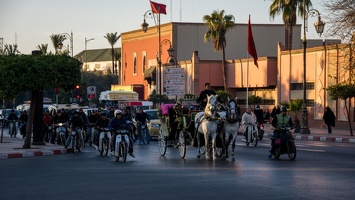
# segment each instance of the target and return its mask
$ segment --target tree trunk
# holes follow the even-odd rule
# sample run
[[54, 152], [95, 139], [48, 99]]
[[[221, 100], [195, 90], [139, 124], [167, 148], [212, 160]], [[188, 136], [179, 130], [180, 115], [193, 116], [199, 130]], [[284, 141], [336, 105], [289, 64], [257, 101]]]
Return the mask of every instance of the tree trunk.
[[225, 58], [225, 48], [223, 45], [222, 52], [222, 68], [223, 78], [224, 90], [227, 91], [227, 77], [226, 73]]
[[113, 45], [111, 50], [112, 62], [112, 74], [115, 74], [115, 71], [114, 66], [115, 68], [114, 61], [114, 50]]
[[288, 50], [292, 50], [292, 46], [293, 34], [293, 25], [289, 25], [289, 35], [288, 44], [289, 42], [288, 46]]
[[346, 100], [345, 101], [345, 105], [347, 114], [348, 122], [350, 129], [350, 135], [353, 136], [352, 125], [351, 127], [350, 116], [350, 112], [347, 105]]
[[35, 92], [34, 90], [32, 95], [35, 95], [37, 99], [37, 100], [35, 103], [35, 111], [33, 123], [33, 142], [32, 144], [38, 145], [42, 145], [46, 144], [44, 143], [43, 124], [43, 91], [41, 90], [36, 90]]

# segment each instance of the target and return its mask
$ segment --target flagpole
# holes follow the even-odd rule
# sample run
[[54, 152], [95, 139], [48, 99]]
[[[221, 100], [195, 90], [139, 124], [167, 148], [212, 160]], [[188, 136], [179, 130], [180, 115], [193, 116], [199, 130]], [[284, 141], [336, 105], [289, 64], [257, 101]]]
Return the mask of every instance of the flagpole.
[[249, 81], [249, 55], [247, 51], [247, 73], [246, 77], [247, 75], [246, 80], [247, 84], [246, 82], [247, 85], [246, 90], [246, 108], [248, 108], [248, 95]]

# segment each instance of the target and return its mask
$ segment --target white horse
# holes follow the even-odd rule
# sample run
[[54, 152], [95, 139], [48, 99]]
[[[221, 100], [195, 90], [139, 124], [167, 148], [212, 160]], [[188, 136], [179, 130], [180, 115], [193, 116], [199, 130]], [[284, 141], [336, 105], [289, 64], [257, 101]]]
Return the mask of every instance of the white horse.
[[240, 113], [239, 107], [238, 107], [236, 102], [235, 99], [231, 99], [228, 101], [228, 105], [225, 109], [225, 111], [218, 112], [218, 113], [223, 120], [224, 122], [222, 129], [219, 135], [224, 142], [225, 145], [223, 149], [224, 156], [227, 158], [229, 157], [228, 152], [229, 145], [232, 143], [232, 150], [231, 154], [232, 156], [232, 160], [235, 160], [234, 155], [234, 150], [236, 145], [236, 141], [237, 135], [240, 125], [241, 118]]
[[215, 161], [217, 160], [216, 151], [216, 146], [217, 126], [217, 122], [218, 120], [216, 116], [217, 110], [216, 105], [217, 107], [217, 99], [218, 95], [214, 95], [208, 96], [207, 94], [207, 104], [205, 108], [204, 112], [200, 112], [196, 114], [195, 121], [195, 128], [197, 132], [198, 151], [197, 156], [199, 159], [201, 155], [200, 133], [204, 135], [205, 143], [205, 155], [206, 159], [210, 159], [209, 154], [209, 140], [211, 137], [212, 143], [212, 150], [213, 160]]

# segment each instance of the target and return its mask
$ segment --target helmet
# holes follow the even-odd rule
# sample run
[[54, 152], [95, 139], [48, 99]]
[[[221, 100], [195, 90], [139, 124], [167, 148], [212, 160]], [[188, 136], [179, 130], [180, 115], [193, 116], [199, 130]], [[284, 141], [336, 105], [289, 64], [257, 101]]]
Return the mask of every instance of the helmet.
[[120, 114], [122, 115], [122, 111], [120, 110], [116, 110], [115, 112], [115, 116], [118, 116], [116, 115]]
[[284, 105], [281, 110], [283, 112], [287, 112], [287, 109]]

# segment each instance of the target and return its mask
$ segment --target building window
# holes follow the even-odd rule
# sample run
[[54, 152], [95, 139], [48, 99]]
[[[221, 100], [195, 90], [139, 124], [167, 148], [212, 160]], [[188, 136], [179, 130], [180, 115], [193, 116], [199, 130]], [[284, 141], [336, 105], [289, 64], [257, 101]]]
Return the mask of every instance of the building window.
[[137, 74], [137, 56], [135, 52], [133, 55], [134, 60], [133, 58], [133, 73], [134, 75]]
[[142, 74], [144, 74], [144, 71], [147, 70], [146, 63], [146, 52], [142, 52]]
[[[291, 83], [290, 88], [292, 90], [303, 90], [303, 83]], [[314, 90], [314, 82], [308, 83], [310, 82], [306, 83], [306, 90]]]
[[275, 105], [275, 100], [271, 99], [263, 99], [261, 103], [261, 105]]

